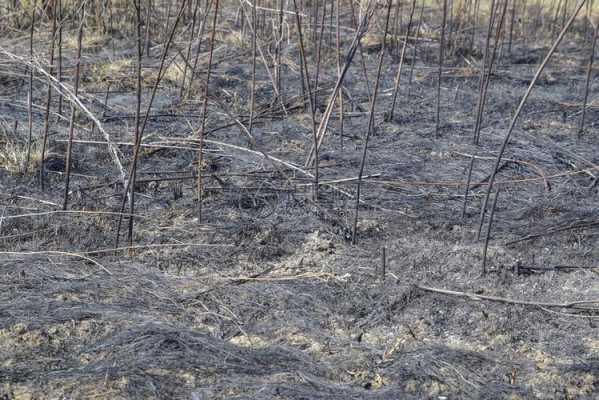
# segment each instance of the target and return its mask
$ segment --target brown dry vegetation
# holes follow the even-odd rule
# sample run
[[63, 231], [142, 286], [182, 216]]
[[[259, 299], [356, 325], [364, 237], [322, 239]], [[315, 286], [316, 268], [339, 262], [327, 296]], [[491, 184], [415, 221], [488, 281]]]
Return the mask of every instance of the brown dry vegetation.
[[[455, 399], [591, 399], [599, 397], [599, 135], [595, 67], [589, 68], [597, 10], [593, 1], [567, 1], [447, 0], [443, 27], [443, 1], [403, 1], [297, 1], [302, 34], [300, 39], [293, 0], [258, 0], [254, 17], [251, 1], [186, 1], [0, 1], [0, 399], [225, 399]], [[336, 100], [326, 129], [318, 130], [345, 60], [350, 66], [342, 84], [343, 112]], [[479, 140], [473, 138], [483, 65], [489, 78]], [[65, 204], [66, 161], [71, 121], [73, 137], [67, 200]], [[350, 56], [357, 24], [368, 15], [359, 46]], [[532, 90], [511, 131], [510, 122], [532, 81]], [[325, 134], [313, 163], [307, 162], [317, 134]], [[485, 223], [477, 240], [480, 215], [490, 186]], [[79, 88], [75, 96], [78, 47], [81, 51]], [[547, 54], [553, 55], [537, 80], [535, 75]], [[138, 23], [142, 66], [138, 72]], [[55, 14], [54, 62], [50, 62]], [[139, 117], [136, 112], [138, 81], [140, 90]], [[494, 3], [494, 25], [487, 29]], [[499, 151], [509, 131], [505, 153]], [[395, 87], [398, 101], [391, 113]], [[441, 37], [444, 55], [439, 69]]]

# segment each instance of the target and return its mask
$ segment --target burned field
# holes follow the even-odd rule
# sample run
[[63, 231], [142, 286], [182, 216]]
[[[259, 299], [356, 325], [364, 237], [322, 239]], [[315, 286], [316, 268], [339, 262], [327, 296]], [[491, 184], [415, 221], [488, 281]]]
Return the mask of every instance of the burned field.
[[596, 36], [593, 2], [577, 1], [370, 1], [200, 1], [152, 2], [52, 1], [0, 3], [0, 269], [0, 399], [93, 398], [272, 399], [419, 399], [423, 398], [590, 399], [599, 396], [599, 112], [592, 55]]

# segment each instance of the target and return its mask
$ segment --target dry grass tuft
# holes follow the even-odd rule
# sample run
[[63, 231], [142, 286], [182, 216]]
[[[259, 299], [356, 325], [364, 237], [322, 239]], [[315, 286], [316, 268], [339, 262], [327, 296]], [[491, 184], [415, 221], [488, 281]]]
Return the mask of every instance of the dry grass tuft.
[[[0, 140], [0, 168], [5, 170], [12, 174], [20, 174], [24, 173], [27, 162], [27, 143], [18, 140], [9, 135], [5, 131], [1, 133]], [[27, 169], [27, 174], [34, 174], [38, 169], [42, 159], [41, 144], [36, 141], [34, 141], [31, 146], [29, 165]]]

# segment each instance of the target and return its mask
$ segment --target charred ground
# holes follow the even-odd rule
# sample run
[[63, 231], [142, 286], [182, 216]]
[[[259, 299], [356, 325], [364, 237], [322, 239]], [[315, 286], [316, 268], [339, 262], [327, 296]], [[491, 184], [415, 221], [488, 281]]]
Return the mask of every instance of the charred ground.
[[[592, 34], [581, 17], [559, 47], [528, 100], [500, 166], [497, 184], [500, 189], [487, 257], [488, 274], [481, 274], [483, 241], [476, 241], [479, 214], [492, 166], [514, 111], [550, 46], [561, 18], [536, 25], [532, 6], [516, 22], [511, 52], [505, 36], [491, 79], [479, 146], [472, 145], [473, 113], [477, 100], [485, 30], [482, 16], [472, 48], [457, 28], [445, 58], [441, 88], [441, 129], [435, 133], [435, 115], [440, 9], [426, 7], [418, 38], [409, 41], [398, 105], [393, 120], [387, 119], [400, 52], [394, 37], [385, 60], [375, 115], [376, 127], [368, 143], [356, 245], [351, 244], [356, 184], [358, 172], [368, 124], [369, 96], [358, 53], [344, 83], [344, 135], [340, 137], [339, 113], [335, 111], [319, 159], [321, 185], [317, 202], [312, 195], [312, 170], [303, 164], [312, 144], [311, 117], [301, 91], [299, 54], [292, 17], [287, 17], [292, 38], [284, 44], [282, 98], [276, 99], [270, 75], [260, 60], [257, 69], [255, 118], [251, 142], [240, 126], [248, 123], [252, 61], [250, 35], [239, 23], [239, 7], [225, 2], [220, 11], [210, 83], [203, 171], [205, 175], [201, 222], [195, 182], [203, 82], [208, 63], [205, 31], [196, 74], [181, 97], [181, 80], [191, 13], [177, 35], [148, 120], [137, 175], [133, 249], [112, 250], [124, 188], [104, 137], [83, 112], [77, 117], [69, 212], [60, 212], [64, 187], [64, 160], [71, 104], [66, 98], [59, 114], [56, 93], [52, 101], [44, 190], [40, 189], [37, 168], [48, 81], [37, 72], [33, 84], [33, 151], [28, 175], [22, 172], [27, 136], [28, 35], [4, 29], [0, 47], [6, 57], [0, 63], [0, 167], [0, 398], [286, 398], [290, 399], [407, 398], [594, 398], [599, 391], [599, 345], [596, 310], [512, 304], [426, 292], [422, 286], [531, 302], [562, 303], [599, 298], [598, 109], [591, 89], [584, 133], [578, 131]], [[95, 14], [88, 16], [83, 48], [80, 98], [118, 147], [125, 170], [130, 168], [135, 121], [135, 43], [129, 8], [117, 8], [113, 27], [104, 33]], [[148, 56], [144, 54], [142, 112], [147, 108], [164, 44], [167, 9], [156, 6]], [[321, 118], [337, 76], [333, 26], [324, 26], [316, 116]], [[363, 60], [372, 87], [381, 45], [383, 6], [363, 41]], [[65, 27], [63, 48], [65, 84], [72, 85], [77, 17], [75, 12]], [[34, 42], [37, 66], [46, 70], [49, 21], [42, 18]], [[315, 74], [316, 46], [306, 17], [307, 57], [311, 74]], [[351, 43], [350, 14], [343, 8], [342, 50]], [[466, 213], [462, 216], [468, 167], [475, 156]], [[271, 14], [265, 11], [261, 42], [266, 52]], [[400, 33], [406, 29], [408, 6], [401, 11]]]

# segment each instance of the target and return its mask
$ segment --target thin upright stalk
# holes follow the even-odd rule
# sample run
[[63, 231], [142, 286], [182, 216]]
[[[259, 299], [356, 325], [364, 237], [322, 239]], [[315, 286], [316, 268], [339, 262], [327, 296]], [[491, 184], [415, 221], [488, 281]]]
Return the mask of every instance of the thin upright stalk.
[[521, 19], [520, 24], [520, 29], [522, 41], [523, 48], [526, 44], [527, 32], [528, 26], [527, 22], [528, 10], [527, 0], [523, 0], [522, 3], [522, 10], [520, 18]]
[[393, 93], [393, 98], [391, 108], [389, 114], [389, 120], [392, 121], [395, 109], [399, 91], [400, 87], [401, 75], [406, 51], [412, 24], [413, 18], [414, 13], [416, 5], [416, 0], [412, 0], [412, 2], [407, 29], [405, 34], [402, 48], [400, 58], [398, 69], [395, 81], [395, 85]]
[[[488, 62], [489, 56], [490, 40], [495, 22], [497, 10], [499, 4], [496, 5], [494, 0], [492, 2], [492, 10], [489, 22], [484, 55], [481, 70], [479, 84], [479, 94], [477, 102], [477, 108], [474, 127], [473, 138], [473, 143], [478, 146], [483, 113], [486, 100], [486, 94], [496, 54], [498, 42], [502, 28], [507, 4], [507, 0], [504, 0], [504, 6], [497, 32], [496, 38], [490, 62]], [[487, 63], [489, 64], [487, 69]]]
[[435, 133], [438, 137], [440, 128], [440, 119], [441, 97], [441, 85], [443, 69], [444, 59], [445, 35], [446, 28], [447, 14], [447, 0], [443, 0], [443, 11], [441, 31], [441, 35], [439, 51], [439, 63], [437, 85], [436, 111], [435, 124]]
[[[62, 0], [58, 0], [58, 13], [59, 17], [58, 36], [58, 58], [57, 67], [58, 69], [57, 74], [57, 78], [60, 84], [62, 81], [63, 70], [62, 57], [62, 49], [63, 23], [64, 25], [63, 16], [63, 11]], [[58, 95], [58, 118], [62, 113], [63, 97], [61, 92], [59, 90]]]
[[345, 58], [344, 64], [328, 102], [328, 104], [318, 126], [317, 135], [318, 140], [316, 146], [313, 144], [308, 155], [305, 165], [306, 168], [312, 165], [315, 155], [315, 149], [320, 147], [324, 140], [328, 127], [329, 121], [335, 105], [336, 98], [340, 93], [343, 83], [353, 59], [356, 53], [362, 38], [367, 31], [370, 20], [374, 11], [373, 7], [369, 12], [365, 13], [356, 32]]
[[[136, 163], [136, 150], [141, 140], [140, 135], [141, 109], [141, 96], [142, 86], [141, 88], [142, 79], [141, 75], [142, 71], [142, 58], [143, 54], [141, 26], [142, 26], [141, 7], [141, 0], [134, 1], [136, 20], [136, 37], [137, 51], [136, 74], [136, 97], [135, 120], [134, 149], [133, 162], [132, 164]], [[130, 204], [134, 206], [135, 185], [129, 194], [129, 187], [133, 178], [136, 174], [136, 165], [132, 165], [130, 173], [126, 183], [124, 194], [122, 200], [116, 235], [115, 248], [118, 248], [120, 232], [124, 211], [127, 199], [129, 198]], [[132, 240], [133, 226], [130, 224], [131, 234], [131, 242]], [[131, 212], [130, 219], [133, 219], [133, 212]]]
[[474, 0], [473, 12], [472, 19], [471, 36], [470, 43], [470, 53], [472, 53], [474, 48], [474, 46], [476, 39], [476, 34], [478, 26], [479, 13], [480, 7], [480, 1], [482, 0]]
[[557, 4], [555, 9], [555, 13], [553, 19], [551, 23], [551, 34], [550, 36], [552, 40], [555, 34], [558, 22], [557, 22], [559, 18], [561, 9], [562, 1], [563, 0], [559, 0]]
[[425, 0], [422, 0], [421, 5], [419, 16], [419, 21], [416, 29], [416, 33], [413, 50], [412, 57], [412, 62], [410, 68], [408, 83], [408, 87], [407, 98], [409, 98], [411, 94], [411, 90], [413, 78], [413, 73], [415, 68], [418, 51], [418, 44], [420, 37], [421, 29], [424, 13]]
[[499, 197], [500, 192], [500, 188], [497, 188], [492, 206], [487, 229], [483, 250], [482, 270], [482, 274], [486, 274], [487, 270], [487, 259], [488, 245], [489, 245], [493, 222], [496, 209], [497, 201]]
[[386, 45], [388, 33], [390, 16], [393, 2], [391, 0], [387, 0], [387, 9], [385, 21], [385, 25], [383, 39], [378, 62], [377, 72], [372, 99], [370, 106], [369, 119], [368, 127], [364, 144], [360, 166], [358, 177], [354, 217], [352, 232], [352, 244], [356, 245], [357, 235], [357, 229], [359, 206], [360, 202], [361, 186], [365, 164], [369, 139], [374, 128], [374, 123], [377, 97], [382, 71], [383, 63], [386, 50]]
[[[336, 0], [336, 8], [335, 12], [336, 24], [336, 46], [337, 66], [337, 70], [338, 80], [341, 76], [341, 47], [340, 24], [340, 0]], [[344, 107], [343, 94], [340, 95], [342, 96], [338, 96], [339, 110], [339, 128], [340, 148], [343, 149], [344, 122]]]
[[321, 64], [322, 52], [322, 48], [324, 33], [324, 29], [326, 17], [326, 2], [323, 3], [322, 17], [320, 27], [320, 32], [318, 36], [318, 39], [316, 51], [316, 67], [314, 83], [314, 92], [313, 104], [315, 111], [318, 107], [318, 98], [319, 84]]
[[281, 55], [282, 51], [283, 33], [284, 11], [284, 0], [279, 0], [279, 4], [278, 27], [276, 38], [276, 67], [275, 72], [277, 89], [281, 97], [282, 95], [282, 90], [281, 86], [282, 80]]
[[511, 16], [510, 21], [510, 28], [508, 42], [508, 54], [511, 58], [512, 51], [512, 48], [513, 36], [515, 20], [516, 10], [516, 5], [518, 1], [519, 0], [512, 0]]
[[[30, 65], [29, 70], [28, 97], [27, 111], [28, 113], [28, 138], [27, 147], [26, 162], [24, 168], [25, 175], [28, 172], [31, 154], [32, 139], [33, 121], [32, 105], [34, 68]], [[33, 44], [35, 21], [37, 2], [37, 0], [34, 0], [32, 9], [31, 20], [29, 44], [29, 52], [30, 62], [33, 63]]]
[[402, 5], [400, 1], [398, 1], [395, 10], [391, 24], [393, 28], [393, 45], [389, 53], [395, 55], [399, 52], [399, 37], [401, 29], [401, 19], [399, 15]]
[[586, 10], [586, 14], [585, 18], [583, 36], [585, 38], [587, 38], [588, 32], [588, 28], [591, 23], [591, 14], [593, 6], [593, 0], [591, 0], [587, 2]]
[[463, 206], [462, 213], [462, 219], [464, 219], [466, 215], [468, 199], [469, 191], [471, 180], [474, 164], [475, 158], [476, 157], [472, 156], [471, 159], [469, 166], [467, 179], [465, 187]]
[[587, 105], [589, 92], [590, 88], [591, 80], [593, 73], [594, 56], [595, 52], [598, 34], [599, 28], [599, 21], [597, 21], [595, 25], [591, 47], [585, 85], [584, 97], [583, 101], [581, 118], [580, 123], [579, 132], [581, 135], [584, 131], [586, 112]]
[[[76, 112], [75, 102], [73, 102], [71, 106], [71, 115], [69, 125], [69, 134], [66, 154], [65, 167], [65, 185], [63, 201], [63, 210], [67, 210], [69, 193], [70, 177], [72, 162], [71, 158], [72, 154], [72, 148], [74, 136], [74, 128]], [[80, 74], [81, 56], [83, 32], [85, 17], [85, 2], [83, 2], [81, 10], [81, 19], [78, 32], [77, 45], [77, 56], [75, 69], [74, 88], [74, 95], [78, 96], [79, 85], [80, 81]]]
[[448, 49], [451, 55], [452, 53], [452, 47], [451, 49], [453, 35], [454, 31], [454, 7], [455, 1], [453, 0], [449, 0], [448, 9], [448, 17], [447, 26], [448, 30], [447, 35], [447, 41], [446, 39]]
[[[133, 236], [134, 196], [137, 166], [144, 132], [148, 121], [155, 96], [162, 77], [167, 55], [173, 40], [176, 29], [184, 10], [185, 6], [187, 0], [183, 0], [180, 7], [172, 28], [168, 37], [161, 56], [156, 80], [153, 85], [148, 105], [141, 125], [136, 133], [135, 143], [131, 166], [122, 201], [116, 238], [117, 244], [115, 247], [118, 247], [118, 240], [128, 192], [130, 203], [129, 232], [128, 237], [129, 246], [132, 246]], [[140, 25], [141, 13], [141, 5], [137, 4], [136, 9], [138, 20], [138, 38], [141, 37]], [[140, 60], [139, 41], [138, 42], [138, 62]]]
[[[197, 65], [199, 60], [199, 57], [201, 50], [202, 39], [204, 32], [206, 24], [207, 18], [212, 7], [212, 0], [206, 0], [206, 7], [204, 12], [202, 18], [198, 32], [198, 43], [193, 65], [190, 75], [189, 87], [187, 92], [187, 96], [189, 96], [191, 92], [192, 87], [192, 83], [197, 69]], [[246, 23], [242, 20], [242, 27]], [[243, 14], [243, 7], [240, 12]]]
[[[146, 9], [146, 15], [144, 23], [145, 23], [145, 52], [147, 57], [149, 57], [150, 53], [151, 34], [151, 20], [152, 4], [152, 0], [147, 0]], [[141, 4], [138, 5], [141, 7]], [[169, 8], [169, 12], [170, 14], [170, 10]]]
[[311, 87], [310, 78], [305, 52], [304, 43], [300, 18], [296, 0], [293, 0], [297, 28], [298, 30], [298, 36], [300, 53], [300, 57], [302, 61], [303, 72], [307, 87], [312, 126], [313, 138], [313, 146], [315, 150], [314, 165], [314, 189], [313, 196], [315, 201], [318, 201], [319, 174], [318, 136], [317, 135], [315, 111]]
[[219, 8], [219, 0], [215, 0], [214, 12], [210, 36], [209, 54], [208, 65], [204, 87], [200, 129], [198, 134], [199, 138], [198, 160], [197, 185], [198, 213], [198, 220], [202, 224], [203, 210], [203, 151], [205, 135], [205, 131], [207, 118], [207, 111], [209, 91], [209, 85], [211, 76], [216, 30]]
[[254, 115], [255, 109], [256, 74], [256, 70], [257, 56], [256, 52], [257, 42], [257, 37], [258, 33], [257, 31], [258, 25], [257, 23], [256, 0], [254, 0], [252, 6], [252, 23], [253, 27], [252, 31], [252, 69], [250, 89], [250, 104], [248, 130], [251, 137], [253, 130]]
[[[368, 75], [365, 58], [363, 48], [360, 41], [358, 45], [360, 56], [362, 71], [368, 96], [369, 102], [371, 102], [372, 98], [372, 94], [369, 76]], [[358, 21], [355, 12], [354, 1], [349, 0], [352, 16], [352, 22], [354, 29], [358, 29]]]
[[195, 35], [195, 31], [197, 19], [198, 9], [199, 11], [200, 0], [196, 0], [195, 5], [193, 12], [192, 19], [192, 24], [190, 32], [189, 41], [186, 56], [186, 61], [184, 64], [183, 76], [182, 76], [180, 92], [180, 98], [183, 99], [189, 62], [191, 55], [192, 46]]
[[318, 41], [318, 31], [317, 29], [319, 17], [319, 1], [314, 1], [313, 4], [313, 13], [312, 32], [313, 36], [312, 41], [315, 47]]
[[[39, 173], [40, 185], [41, 189], [44, 190], [44, 185], [45, 181], [44, 172], [45, 155], [49, 132], [50, 124], [50, 120], [49, 120], [53, 88], [51, 80], [48, 81], [47, 98], [44, 117], [44, 128], [43, 135], [41, 156]], [[54, 61], [56, 37], [57, 25], [57, 14], [54, 10], [53, 15], [51, 33], [50, 55], [49, 60], [49, 73], [51, 77], [54, 72]], [[52, 3], [52, 8], [55, 9], [55, 4], [56, 0], [50, 0]]]

